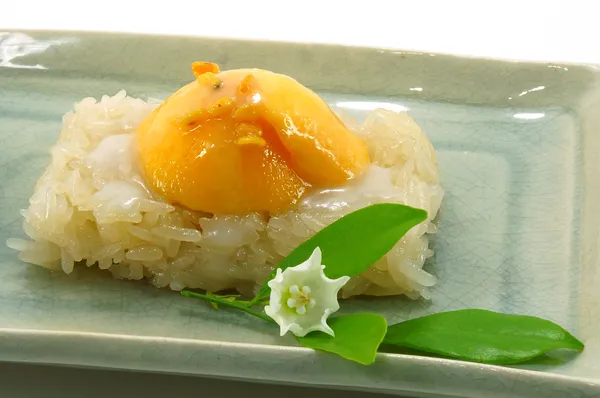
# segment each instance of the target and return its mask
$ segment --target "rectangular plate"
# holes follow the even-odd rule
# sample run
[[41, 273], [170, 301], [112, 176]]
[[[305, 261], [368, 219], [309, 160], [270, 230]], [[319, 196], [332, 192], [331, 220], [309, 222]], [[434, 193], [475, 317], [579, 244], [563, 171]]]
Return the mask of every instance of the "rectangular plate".
[[402, 298], [347, 301], [348, 311], [367, 310], [383, 313], [391, 323], [444, 310], [476, 308], [541, 316], [561, 324], [587, 343], [585, 353], [558, 365], [540, 361], [518, 367], [496, 367], [442, 359], [382, 353], [375, 364], [368, 367], [295, 346], [292, 338], [280, 338], [269, 325], [231, 311], [213, 311], [209, 306], [139, 282], [118, 281], [98, 271], [82, 269], [67, 277], [19, 262], [15, 253], [0, 244], [0, 360], [194, 374], [403, 393], [474, 397], [511, 396], [578, 397], [600, 395], [600, 294], [598, 245], [600, 221], [600, 93], [597, 70], [590, 66], [506, 62], [364, 48], [176, 37], [48, 32], [0, 32], [0, 120], [1, 240], [23, 236], [19, 209], [26, 207], [35, 182], [49, 162], [49, 150], [58, 136], [62, 115], [83, 97], [113, 94], [124, 88], [133, 96], [162, 98], [191, 80], [190, 63], [196, 60], [210, 60], [223, 68], [258, 67], [288, 74], [321, 93], [332, 106], [360, 117], [374, 107], [408, 108], [438, 150], [442, 184], [447, 193], [440, 215], [435, 258], [425, 267], [440, 278], [431, 301], [412, 301]]

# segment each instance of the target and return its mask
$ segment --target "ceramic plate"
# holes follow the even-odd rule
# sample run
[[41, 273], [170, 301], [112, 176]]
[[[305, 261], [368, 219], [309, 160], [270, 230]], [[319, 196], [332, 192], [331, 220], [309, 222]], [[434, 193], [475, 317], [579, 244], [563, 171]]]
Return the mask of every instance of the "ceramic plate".
[[288, 74], [321, 93], [332, 106], [359, 118], [374, 107], [407, 108], [438, 149], [442, 183], [447, 193], [440, 215], [435, 257], [425, 267], [440, 279], [430, 301], [412, 301], [402, 298], [376, 300], [360, 299], [347, 302], [350, 311], [365, 310], [381, 312], [392, 322], [444, 310], [478, 308], [540, 316], [563, 325], [587, 343], [586, 352], [573, 358], [561, 356], [517, 367], [496, 367], [442, 359], [381, 353], [375, 365], [367, 367], [295, 346], [292, 338], [280, 338], [270, 326], [234, 312], [220, 311], [167, 290], [158, 290], [143, 282], [117, 281], [102, 273], [84, 269], [67, 277], [19, 262], [15, 253], [0, 244], [0, 360], [180, 373], [434, 396], [501, 397], [576, 397], [600, 395], [600, 296], [598, 243], [600, 223], [600, 93], [597, 69], [590, 66], [520, 63], [363, 48], [175, 37], [49, 32], [0, 32], [0, 232], [1, 238], [22, 237], [19, 209], [26, 207], [35, 182], [49, 161], [49, 149], [57, 139], [62, 115], [83, 97], [114, 93], [123, 88], [134, 96], [162, 98], [190, 80], [190, 62], [209, 59], [224, 68], [258, 67]]

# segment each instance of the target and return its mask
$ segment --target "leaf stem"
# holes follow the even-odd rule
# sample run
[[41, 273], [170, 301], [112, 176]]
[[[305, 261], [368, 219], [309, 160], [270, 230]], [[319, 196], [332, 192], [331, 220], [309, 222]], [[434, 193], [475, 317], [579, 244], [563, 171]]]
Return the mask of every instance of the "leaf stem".
[[252, 301], [245, 301], [241, 303], [236, 301], [230, 301], [226, 300], [214, 295], [197, 293], [186, 290], [181, 291], [181, 293], [184, 296], [203, 300], [228, 307], [237, 309], [247, 313], [261, 319], [271, 323], [275, 323], [275, 321], [265, 314], [261, 312], [256, 311], [251, 308], [253, 304]]
[[262, 298], [260, 294], [254, 297], [254, 298], [247, 302], [247, 305], [250, 307], [260, 304], [260, 303], [264, 298], [263, 296]]

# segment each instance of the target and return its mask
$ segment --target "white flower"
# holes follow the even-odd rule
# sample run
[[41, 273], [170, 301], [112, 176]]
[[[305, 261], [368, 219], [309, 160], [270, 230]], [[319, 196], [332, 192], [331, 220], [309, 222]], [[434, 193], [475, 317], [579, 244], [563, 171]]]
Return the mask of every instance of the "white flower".
[[306, 261], [294, 267], [290, 267], [284, 270], [278, 269], [276, 275], [268, 284], [271, 289], [269, 305], [265, 307], [265, 313], [280, 325], [280, 333], [282, 337], [288, 330], [300, 337], [317, 330], [324, 332], [333, 336], [334, 332], [326, 323], [327, 317], [339, 309], [339, 304], [337, 298], [338, 292], [348, 281], [350, 277], [346, 276], [333, 280], [326, 277], [323, 270], [326, 266], [321, 264], [322, 257], [320, 248], [317, 247]]

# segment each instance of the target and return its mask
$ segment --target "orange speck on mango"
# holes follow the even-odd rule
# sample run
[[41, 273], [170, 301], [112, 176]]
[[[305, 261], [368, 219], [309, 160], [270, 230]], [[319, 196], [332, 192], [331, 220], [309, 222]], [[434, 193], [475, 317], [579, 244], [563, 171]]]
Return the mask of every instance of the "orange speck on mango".
[[321, 187], [339, 185], [363, 172], [370, 162], [366, 147], [362, 141], [352, 134], [319, 96], [290, 77], [258, 69], [239, 69], [220, 72], [216, 64], [197, 62], [192, 67], [196, 80], [174, 93], [139, 126], [137, 136], [141, 165], [146, 178], [152, 187], [169, 201], [183, 205], [191, 209], [216, 214], [242, 214], [252, 212], [275, 214], [286, 210], [297, 202], [310, 186]]
[[195, 77], [197, 78], [202, 75], [206, 73], [211, 73], [215, 74], [220, 72], [220, 69], [218, 65], [214, 63], [206, 62], [194, 62], [192, 65], [192, 71]]
[[244, 95], [245, 95], [251, 92], [252, 87], [255, 82], [255, 77], [251, 74], [247, 74], [242, 80], [238, 87], [238, 93]]
[[265, 140], [263, 138], [255, 136], [248, 136], [244, 137], [241, 137], [235, 142], [239, 145], [253, 145], [264, 146], [267, 144]]

